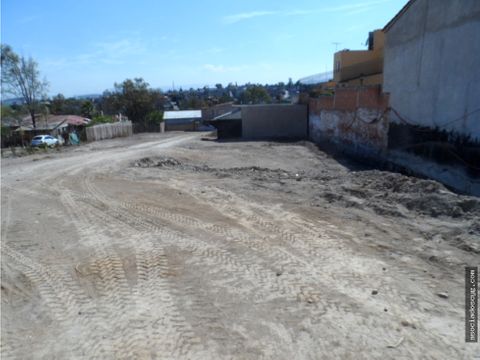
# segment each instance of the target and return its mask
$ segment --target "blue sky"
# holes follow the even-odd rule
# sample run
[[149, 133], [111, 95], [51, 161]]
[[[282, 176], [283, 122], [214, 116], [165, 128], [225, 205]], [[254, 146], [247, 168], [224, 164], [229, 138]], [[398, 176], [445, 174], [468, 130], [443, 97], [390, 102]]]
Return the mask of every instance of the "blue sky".
[[369, 31], [383, 27], [405, 4], [406, 0], [310, 0], [283, 1], [275, 0], [215, 0], [191, 1], [119, 0], [1, 0], [1, 27], [2, 43], [11, 45], [16, 52], [26, 56], [32, 56], [39, 64], [40, 70], [50, 83], [50, 94], [62, 93], [67, 96], [102, 92], [127, 78], [142, 77], [153, 87], [171, 87], [174, 80], [176, 86], [185, 88], [233, 82], [274, 83], [291, 78], [295, 81], [302, 77], [332, 69], [335, 42], [341, 43], [338, 48], [363, 49]]

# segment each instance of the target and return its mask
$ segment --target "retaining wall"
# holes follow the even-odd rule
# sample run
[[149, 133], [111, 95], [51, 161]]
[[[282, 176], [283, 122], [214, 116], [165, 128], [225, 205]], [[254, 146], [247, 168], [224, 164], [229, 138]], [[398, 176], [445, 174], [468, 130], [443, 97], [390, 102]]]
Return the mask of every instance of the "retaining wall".
[[309, 138], [316, 143], [329, 141], [358, 152], [370, 153], [383, 152], [388, 148], [388, 94], [383, 94], [379, 86], [366, 87], [337, 88], [334, 96], [328, 96], [317, 98], [310, 98], [309, 103]]

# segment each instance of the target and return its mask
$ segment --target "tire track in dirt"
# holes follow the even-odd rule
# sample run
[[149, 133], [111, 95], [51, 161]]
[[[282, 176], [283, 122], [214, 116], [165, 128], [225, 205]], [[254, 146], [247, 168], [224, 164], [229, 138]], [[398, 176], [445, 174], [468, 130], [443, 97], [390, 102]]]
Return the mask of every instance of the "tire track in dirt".
[[[348, 247], [342, 246], [340, 251], [333, 251], [325, 247], [326, 243], [317, 243], [321, 246], [315, 250], [314, 254], [306, 250], [312, 246], [312, 242], [305, 238], [305, 233], [310, 234], [315, 238], [316, 233], [310, 229], [297, 226], [297, 232], [282, 229], [282, 225], [264, 220], [270, 218], [271, 214], [253, 202], [244, 200], [232, 193], [228, 193], [226, 198], [224, 190], [196, 192], [196, 197], [212, 203], [222, 210], [222, 214], [227, 215], [232, 219], [245, 219], [245, 226], [249, 225], [267, 234], [275, 234], [298, 253], [303, 253], [306, 259], [310, 259], [310, 264], [305, 262], [289, 252], [288, 255], [295, 258], [288, 264], [300, 271], [302, 279], [313, 273], [324, 279], [329, 279], [333, 280], [322, 283], [330, 289], [337, 289], [338, 294], [345, 294], [353, 289], [360, 289], [365, 287], [366, 279], [363, 272], [357, 273], [349, 267], [351, 258], [359, 256]], [[380, 279], [378, 281], [379, 288], [392, 299], [397, 298], [402, 299], [404, 308], [398, 311], [398, 317], [408, 313], [409, 318], [420, 324], [423, 313], [423, 306], [427, 303], [434, 304], [434, 297], [433, 293], [428, 299], [422, 299], [422, 304], [416, 298]], [[341, 301], [326, 299], [323, 291], [305, 287], [300, 295], [308, 301], [314, 301], [318, 298], [322, 298], [325, 310], [338, 312], [341, 317], [346, 317], [350, 312], [358, 310], [357, 306], [361, 304], [364, 311], [372, 314], [365, 323], [374, 321], [374, 311], [370, 305], [365, 305], [352, 299], [348, 302], [344, 296]], [[427, 329], [422, 329], [422, 340], [440, 347], [445, 339], [441, 339], [428, 333]], [[333, 235], [329, 230], [328, 235], [320, 238], [330, 238], [330, 243], [343, 240], [337, 233], [337, 229], [334, 229]], [[269, 250], [272, 255], [280, 248], [270, 245]], [[286, 213], [291, 220], [295, 215]], [[369, 283], [373, 280], [369, 273]], [[327, 234], [325, 231], [319, 230], [322, 234]], [[235, 208], [230, 204], [238, 204]], [[222, 202], [222, 197], [220, 193], [224, 193]], [[208, 192], [210, 196], [204, 196]], [[367, 257], [365, 261], [371, 261]], [[333, 298], [339, 298], [334, 294]], [[456, 353], [452, 349], [452, 355]], [[272, 256], [273, 261], [276, 256]], [[383, 324], [385, 329], [387, 324]]]
[[[147, 349], [158, 354], [169, 354], [176, 358], [190, 358], [192, 354], [200, 355], [203, 351], [197, 339], [185, 321], [181, 316], [175, 306], [173, 297], [169, 293], [169, 285], [164, 279], [169, 271], [165, 256], [161, 247], [162, 241], [155, 242], [150, 239], [152, 235], [156, 237], [160, 234], [152, 234], [152, 225], [137, 218], [133, 222], [127, 217], [119, 219], [118, 215], [103, 217], [105, 229], [113, 230], [119, 225], [116, 221], [125, 222], [126, 226], [121, 226], [122, 238], [115, 242], [120, 243], [130, 243], [131, 249], [135, 254], [136, 260], [137, 285], [128, 293], [122, 284], [120, 288], [114, 284], [119, 278], [123, 283], [126, 275], [121, 273], [119, 263], [109, 265], [114, 265], [120, 270], [113, 274], [108, 271], [104, 274], [106, 293], [118, 298], [134, 295], [134, 306], [122, 305], [121, 300], [106, 301], [105, 304], [118, 303], [114, 310], [110, 309], [107, 319], [111, 324], [119, 321], [115, 317], [121, 316], [123, 310], [127, 318], [134, 317], [134, 326], [128, 326], [131, 330], [123, 331], [123, 338], [115, 342], [115, 346], [122, 345], [121, 350], [116, 352], [127, 358], [131, 358], [132, 350]], [[88, 190], [80, 195], [79, 201], [72, 200], [71, 208], [75, 208], [79, 217], [86, 213], [90, 214], [97, 222], [99, 213], [105, 213], [107, 208], [103, 204], [96, 208]], [[148, 309], [163, 308], [161, 326], [157, 320], [147, 315], [131, 314], [130, 310], [136, 305], [141, 308]], [[84, 226], [89, 222], [85, 220], [77, 226], [85, 238], [93, 234]], [[98, 248], [100, 242], [98, 237], [92, 245], [95, 256], [99, 255], [103, 249]], [[149, 231], [142, 236], [142, 231]], [[114, 325], [117, 329], [121, 325]], [[113, 225], [111, 219], [115, 219]]]
[[[91, 309], [88, 300], [74, 283], [73, 279], [67, 279], [65, 274], [60, 277], [55, 271], [35, 262], [4, 244], [2, 247], [2, 253], [12, 259], [19, 269], [31, 282], [35, 286], [50, 312], [59, 325], [68, 329], [75, 327], [79, 327], [86, 331], [90, 330], [88, 320], [77, 317], [79, 313], [88, 313]], [[78, 355], [84, 353], [85, 347], [80, 343], [76, 343], [73, 349], [74, 353]]]
[[[216, 263], [229, 266], [228, 273], [238, 273], [241, 278], [247, 274], [253, 275], [260, 284], [259, 289], [254, 290], [264, 299], [271, 296], [271, 290], [279, 296], [295, 301], [300, 301], [309, 306], [309, 311], [314, 315], [314, 319], [318, 321], [325, 312], [325, 305], [323, 301], [321, 286], [317, 283], [309, 284], [302, 281], [302, 277], [288, 275], [279, 277], [269, 269], [261, 267], [253, 263], [251, 255], [245, 257], [240, 261], [234, 259], [229, 252], [210, 248], [206, 252], [198, 251], [199, 240], [196, 240], [196, 244], [185, 242], [185, 238], [174, 241], [178, 246], [181, 242], [201, 259], [215, 259]], [[288, 253], [280, 251], [272, 251], [272, 247], [265, 246], [261, 241], [255, 240], [241, 232], [236, 232], [218, 225], [205, 223], [193, 218], [178, 214], [172, 214], [168, 211], [155, 208], [155, 210], [139, 207], [131, 203], [119, 202], [129, 210], [129, 214], [134, 210], [143, 210], [142, 219], [147, 218], [153, 214], [157, 217], [163, 217], [173, 222], [197, 227], [203, 230], [207, 230], [217, 235], [230, 236], [231, 240], [245, 246], [245, 241], [250, 249], [261, 250], [265, 252], [264, 256], [270, 259], [281, 258], [288, 260], [289, 268], [298, 268], [306, 265], [291, 257]], [[341, 304], [335, 304], [335, 309], [346, 308], [351, 311], [353, 304], [347, 305], [347, 301]], [[115, 204], [115, 199], [107, 199], [101, 193], [104, 203]], [[267, 288], [271, 289], [266, 293], [260, 291]], [[149, 219], [150, 226], [155, 220]], [[236, 267], [241, 269], [233, 269], [232, 266]], [[98, 189], [93, 191], [99, 193]]]

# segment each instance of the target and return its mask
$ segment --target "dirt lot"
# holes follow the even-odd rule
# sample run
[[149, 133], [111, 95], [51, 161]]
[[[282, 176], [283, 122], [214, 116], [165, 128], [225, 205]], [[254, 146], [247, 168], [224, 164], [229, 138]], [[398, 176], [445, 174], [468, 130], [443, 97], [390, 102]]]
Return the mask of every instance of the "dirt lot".
[[479, 344], [464, 344], [464, 265], [478, 265], [480, 257], [480, 200], [453, 194], [438, 183], [365, 168], [340, 158], [332, 158], [308, 143], [230, 142], [200, 141], [201, 134], [171, 133], [162, 137], [152, 134], [125, 139], [104, 141], [61, 152], [2, 160], [2, 243], [1, 330], [3, 359], [150, 359], [470, 359], [480, 355]]

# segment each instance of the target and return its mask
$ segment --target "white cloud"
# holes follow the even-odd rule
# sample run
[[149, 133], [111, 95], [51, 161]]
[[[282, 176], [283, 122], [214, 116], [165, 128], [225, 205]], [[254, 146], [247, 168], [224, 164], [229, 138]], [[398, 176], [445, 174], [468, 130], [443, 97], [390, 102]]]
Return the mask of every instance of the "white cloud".
[[253, 18], [266, 16], [278, 14], [278, 12], [274, 11], [251, 11], [253, 12], [248, 12], [235, 14], [226, 16], [223, 18], [223, 22], [227, 24], [232, 24], [236, 23], [240, 21], [251, 19]]
[[90, 45], [91, 51], [78, 54], [73, 54], [69, 57], [65, 57], [57, 59], [46, 59], [45, 63], [47, 67], [52, 68], [62, 69], [73, 66], [82, 66], [96, 64], [118, 65], [127, 62], [127, 58], [140, 54], [144, 54], [146, 51], [146, 47], [142, 41], [138, 38], [124, 38], [111, 41], [96, 42]]
[[140, 53], [144, 51], [144, 47], [139, 39], [124, 38], [124, 39], [117, 40], [108, 42], [101, 42], [94, 44], [96, 51], [92, 54], [97, 55], [103, 55], [109, 58], [116, 58], [133, 55]]
[[35, 21], [36, 20], [41, 18], [42, 16], [41, 14], [38, 14], [34, 15], [26, 16], [20, 19], [19, 22], [21, 24], [27, 24]]
[[244, 64], [240, 65], [228, 66], [222, 65], [206, 64], [202, 65], [202, 69], [215, 73], [235, 73], [255, 70], [256, 71], [261, 70], [266, 72], [270, 71], [275, 67], [271, 64], [266, 62], [257, 62], [259, 63]]
[[336, 12], [340, 12], [343, 11], [351, 13], [355, 13], [358, 12], [363, 11], [376, 5], [392, 1], [390, 0], [371, 0], [373, 1], [368, 1], [352, 4], [343, 5], [329, 8], [325, 8], [320, 11]]
[[373, 0], [357, 3], [337, 6], [313, 9], [299, 9], [283, 11], [266, 10], [258, 11], [253, 11], [229, 15], [222, 18], [223, 23], [228, 24], [233, 24], [242, 21], [260, 17], [277, 15], [278, 16], [303, 16], [328, 12], [345, 12], [345, 15], [350, 15], [364, 12], [377, 5], [391, 1], [393, 0]]
[[248, 67], [244, 65], [238, 66], [226, 66], [222, 65], [204, 64], [202, 68], [211, 72], [217, 73], [238, 72], [246, 69]]

